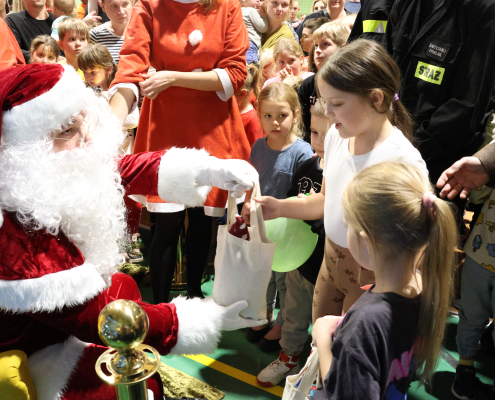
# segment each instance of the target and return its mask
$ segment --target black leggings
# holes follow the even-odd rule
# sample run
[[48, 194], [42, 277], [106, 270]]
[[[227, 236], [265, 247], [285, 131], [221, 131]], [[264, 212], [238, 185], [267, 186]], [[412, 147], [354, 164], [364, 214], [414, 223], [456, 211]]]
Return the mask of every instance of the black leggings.
[[[154, 213], [155, 223], [154, 233], [150, 248], [150, 273], [154, 304], [169, 302], [170, 291], [176, 267], [178, 241], [184, 222], [186, 210], [173, 213]], [[187, 208], [188, 218], [188, 227], [185, 239], [185, 245], [187, 281], [187, 291], [189, 297], [203, 297], [201, 290], [201, 282], [204, 270], [206, 265], [212, 237], [212, 217], [206, 216], [203, 208]]]

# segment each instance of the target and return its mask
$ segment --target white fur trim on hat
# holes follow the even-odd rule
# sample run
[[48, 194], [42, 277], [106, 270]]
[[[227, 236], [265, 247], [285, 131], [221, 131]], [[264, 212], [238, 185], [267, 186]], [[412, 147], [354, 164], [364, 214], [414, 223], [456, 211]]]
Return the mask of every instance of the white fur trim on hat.
[[207, 151], [194, 149], [180, 148], [173, 147], [164, 154], [160, 163], [158, 174], [158, 194], [163, 201], [180, 204], [191, 207], [197, 207], [203, 205], [211, 189], [211, 186], [199, 186], [197, 180], [198, 172], [205, 164], [209, 155]]
[[57, 400], [61, 399], [72, 374], [75, 370], [87, 344], [72, 336], [64, 342], [52, 345], [33, 353], [28, 359], [29, 368], [37, 396], [37, 400]]
[[0, 280], [0, 310], [15, 312], [50, 312], [68, 306], [72, 306], [82, 304], [98, 294], [106, 288], [106, 283], [95, 266], [90, 263], [86, 262], [69, 270], [48, 274], [38, 278], [17, 280]]
[[176, 312], [179, 322], [178, 336], [176, 345], [172, 349], [170, 354], [180, 355], [185, 354], [211, 354], [216, 350], [221, 334], [221, 320], [222, 312], [224, 307], [218, 305], [211, 299], [203, 299], [195, 298], [188, 300], [184, 297], [180, 296], [171, 301], [176, 307]]
[[194, 30], [189, 36], [189, 42], [193, 47], [197, 45], [202, 41], [203, 37], [203, 35], [201, 31], [199, 30]]
[[30, 141], [44, 138], [53, 131], [58, 129], [69, 121], [71, 116], [83, 109], [86, 100], [91, 89], [87, 88], [77, 74], [73, 67], [66, 65], [63, 75], [57, 83], [47, 92], [31, 100], [3, 112], [1, 142], [2, 145], [12, 141]]

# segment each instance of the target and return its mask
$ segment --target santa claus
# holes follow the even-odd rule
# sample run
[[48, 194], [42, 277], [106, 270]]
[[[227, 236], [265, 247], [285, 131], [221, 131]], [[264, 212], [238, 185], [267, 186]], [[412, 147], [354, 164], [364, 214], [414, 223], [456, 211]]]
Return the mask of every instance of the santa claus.
[[[174, 148], [170, 150], [117, 157], [123, 136], [117, 119], [111, 114], [108, 105], [83, 84], [72, 68], [58, 65], [33, 64], [23, 67], [7, 69], [0, 75], [1, 127], [0, 164], [0, 205], [2, 218], [0, 232], [0, 352], [16, 349], [26, 353], [38, 400], [115, 399], [115, 388], [103, 384], [96, 376], [93, 363], [104, 350], [97, 329], [97, 318], [102, 308], [111, 301], [121, 298], [137, 301], [149, 315], [150, 327], [146, 342], [163, 354], [195, 354], [213, 352], [218, 342], [221, 330], [233, 330], [265, 323], [241, 318], [238, 313], [248, 305], [245, 301], [224, 308], [209, 300], [179, 298], [168, 304], [151, 305], [141, 302], [139, 291], [133, 280], [117, 272], [116, 266], [124, 262], [121, 249], [126, 240], [126, 222], [123, 195], [157, 195], [165, 201], [195, 206], [202, 205], [212, 186], [230, 190], [239, 196], [258, 179], [257, 173], [248, 163], [238, 160], [219, 160], [202, 150]], [[159, 394], [156, 386], [155, 400]]]

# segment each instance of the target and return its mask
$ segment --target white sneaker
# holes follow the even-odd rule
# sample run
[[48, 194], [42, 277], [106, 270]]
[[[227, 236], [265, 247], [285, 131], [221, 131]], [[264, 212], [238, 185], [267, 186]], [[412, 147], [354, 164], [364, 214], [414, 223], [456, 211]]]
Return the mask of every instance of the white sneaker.
[[279, 355], [279, 358], [270, 364], [258, 374], [257, 379], [258, 384], [264, 387], [271, 387], [276, 385], [285, 378], [290, 375], [296, 374], [300, 370], [299, 363], [299, 355], [295, 356], [291, 356], [285, 355], [282, 350]]

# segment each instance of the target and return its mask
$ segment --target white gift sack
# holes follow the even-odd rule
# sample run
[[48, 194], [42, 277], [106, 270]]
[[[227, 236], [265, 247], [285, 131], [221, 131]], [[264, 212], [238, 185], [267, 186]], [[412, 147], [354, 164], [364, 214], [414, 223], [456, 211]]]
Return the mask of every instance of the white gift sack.
[[292, 375], [287, 377], [283, 394], [282, 400], [308, 400], [310, 395], [311, 390], [313, 383], [319, 379], [319, 360], [317, 348], [312, 346], [312, 351], [305, 364], [298, 374]]
[[[261, 319], [266, 319], [266, 293], [271, 274], [271, 270], [275, 248], [275, 244], [266, 237], [265, 225], [262, 214], [261, 205], [251, 200], [251, 212], [250, 219], [251, 225], [249, 229], [250, 241], [233, 236], [229, 232], [236, 220], [235, 216], [237, 211], [236, 201], [229, 191], [227, 218], [227, 225], [221, 226], [218, 231], [217, 244], [217, 250], [215, 260], [215, 273], [212, 297], [217, 304], [227, 306], [244, 299], [248, 302], [248, 307], [239, 314], [244, 318]], [[253, 188], [252, 198], [260, 196], [259, 182]]]

